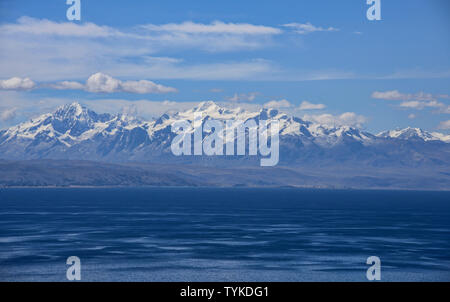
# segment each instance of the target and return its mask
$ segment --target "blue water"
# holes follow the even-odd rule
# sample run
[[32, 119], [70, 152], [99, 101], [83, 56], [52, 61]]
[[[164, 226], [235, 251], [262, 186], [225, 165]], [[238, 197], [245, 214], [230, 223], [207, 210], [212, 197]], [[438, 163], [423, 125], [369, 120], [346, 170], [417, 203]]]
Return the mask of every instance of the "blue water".
[[66, 257], [77, 256], [81, 259], [81, 274], [84, 281], [366, 281], [367, 257], [374, 255], [381, 259], [381, 281], [450, 281], [450, 192], [324, 191], [288, 189], [218, 189], [152, 188], [110, 189], [0, 189], [0, 281], [66, 281]]

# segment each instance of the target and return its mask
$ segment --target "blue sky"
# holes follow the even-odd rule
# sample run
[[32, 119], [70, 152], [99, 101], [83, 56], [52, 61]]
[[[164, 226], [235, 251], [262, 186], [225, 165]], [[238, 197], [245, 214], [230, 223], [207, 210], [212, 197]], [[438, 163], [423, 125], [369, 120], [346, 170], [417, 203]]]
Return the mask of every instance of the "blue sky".
[[270, 103], [301, 117], [317, 121], [328, 121], [360, 127], [374, 132], [399, 127], [414, 126], [432, 131], [449, 132], [450, 74], [450, 3], [445, 0], [382, 0], [381, 21], [369, 21], [366, 17], [367, 4], [365, 0], [339, 1], [328, 0], [304, 1], [129, 1], [81, 0], [81, 21], [67, 21], [65, 0], [38, 1], [0, 0], [0, 128], [10, 126], [61, 104], [77, 100], [97, 110], [118, 111], [131, 109], [141, 116], [155, 116], [167, 110], [182, 109], [204, 100], [211, 100], [236, 106], [254, 108]]

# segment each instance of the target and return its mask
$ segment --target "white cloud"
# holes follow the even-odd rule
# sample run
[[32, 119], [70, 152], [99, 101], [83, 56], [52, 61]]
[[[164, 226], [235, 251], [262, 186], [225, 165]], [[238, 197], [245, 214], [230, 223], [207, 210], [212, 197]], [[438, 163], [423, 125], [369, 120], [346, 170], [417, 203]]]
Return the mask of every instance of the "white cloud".
[[219, 21], [215, 21], [210, 24], [205, 24], [190, 22], [185, 22], [177, 24], [173, 23], [158, 25], [151, 24], [140, 26], [150, 31], [195, 34], [222, 34], [245, 35], [273, 35], [283, 33], [280, 29], [272, 27], [245, 23], [226, 23]]
[[272, 44], [271, 38], [276, 35], [281, 34], [282, 30], [274, 27], [244, 23], [227, 23], [219, 21], [215, 21], [209, 24], [196, 23], [190, 22], [162, 24], [161, 25], [153, 24], [149, 24], [138, 26], [137, 28], [144, 31], [139, 33], [140, 37], [158, 44], [161, 48], [194, 48], [208, 52], [213, 52], [234, 51], [239, 50], [243, 51], [261, 48]]
[[[241, 59], [201, 62], [186, 62], [179, 58], [168, 58], [157, 54], [175, 53], [181, 57], [187, 49], [206, 52], [246, 51], [265, 48], [279, 42], [273, 39], [282, 34], [282, 30], [276, 27], [243, 23], [229, 23], [218, 21], [208, 24], [188, 22], [166, 25], [149, 24], [148, 27], [116, 28], [83, 22], [56, 22], [49, 20], [23, 17], [14, 22], [0, 23], [0, 78], [7, 78], [13, 75], [30, 78], [40, 81], [62, 81], [67, 79], [86, 78], [99, 70], [114, 77], [134, 78], [181, 79], [206, 80], [285, 80], [300, 81], [360, 78], [357, 74], [343, 70], [300, 70], [292, 68], [284, 71], [272, 62], [258, 58]], [[442, 73], [408, 70], [385, 78], [396, 78], [449, 77], [450, 70]], [[301, 27], [305, 33], [312, 30], [336, 30], [332, 28], [323, 28], [311, 25]]]
[[[65, 81], [47, 84], [43, 84], [40, 86], [60, 90], [83, 90], [96, 93], [105, 93], [124, 92], [140, 94], [177, 92], [177, 89], [161, 85], [148, 80], [130, 81], [122, 81], [102, 73], [95, 73], [89, 77], [85, 84], [74, 81]], [[14, 77], [7, 80], [0, 80], [0, 90], [29, 90], [35, 88], [36, 84], [29, 78], [24, 78]]]
[[415, 119], [416, 117], [416, 115], [414, 114], [409, 114], [408, 117], [410, 119]]
[[268, 102], [263, 105], [263, 107], [268, 108], [287, 108], [292, 107], [292, 105], [288, 100], [284, 99], [280, 100], [273, 100]]
[[445, 121], [440, 122], [439, 126], [438, 124], [438, 129], [447, 130], [449, 130], [450, 128], [450, 120]]
[[372, 98], [376, 99], [396, 101], [402, 101], [398, 107], [420, 110], [427, 108], [433, 108], [438, 109], [437, 113], [450, 113], [450, 106], [438, 101], [438, 99], [448, 99], [449, 95], [444, 94], [438, 95], [434, 95], [430, 93], [420, 92], [414, 94], [410, 94], [402, 93], [397, 90], [391, 90], [382, 92], [376, 91], [371, 94]]
[[139, 113], [138, 112], [138, 107], [134, 104], [129, 104], [131, 105], [127, 105], [121, 108], [121, 110], [120, 110], [122, 114], [129, 116], [137, 117]]
[[233, 102], [240, 102], [244, 101], [249, 102], [253, 101], [259, 93], [257, 92], [254, 92], [246, 94], [244, 93], [239, 94], [235, 93], [232, 97], [227, 98], [228, 101]]
[[0, 30], [9, 34], [23, 34], [35, 36], [40, 35], [62, 36], [69, 37], [92, 37], [97, 38], [101, 37], [122, 36], [126, 34], [107, 26], [100, 26], [93, 23], [89, 23], [77, 24], [73, 22], [56, 22], [45, 19], [37, 19], [26, 16], [19, 18], [15, 24], [5, 24], [0, 26]]
[[51, 84], [48, 85], [48, 87], [59, 90], [82, 90], [84, 89], [84, 85], [78, 82], [72, 81], [62, 81], [62, 82]]
[[378, 99], [389, 100], [393, 100], [397, 101], [400, 100], [407, 101], [411, 100], [418, 101], [431, 101], [436, 99], [432, 94], [423, 92], [419, 92], [415, 94], [409, 94], [401, 93], [397, 90], [392, 90], [390, 91], [386, 91], [382, 92], [376, 91], [371, 94], [372, 98]]
[[307, 101], [303, 101], [298, 108], [298, 110], [319, 110], [324, 109], [327, 107], [323, 104], [314, 104]]
[[368, 121], [364, 116], [355, 114], [354, 112], [347, 112], [339, 115], [326, 114], [314, 115], [305, 114], [303, 117], [304, 120], [311, 121], [317, 123], [323, 124], [329, 126], [348, 126], [361, 128], [360, 127]]
[[49, 85], [54, 88], [62, 90], [67, 89], [80, 89], [96, 93], [104, 93], [125, 92], [141, 94], [158, 93], [164, 93], [177, 92], [176, 88], [168, 87], [146, 80], [132, 81], [122, 81], [102, 73], [97, 73], [90, 76], [84, 85], [78, 82], [66, 81]]
[[204, 33], [153, 31], [138, 27], [120, 30], [91, 23], [57, 22], [23, 17], [16, 22], [0, 24], [0, 78], [6, 78], [12, 75], [25, 76], [42, 81], [61, 81], [71, 78], [85, 78], [99, 70], [114, 77], [131, 77], [169, 79], [211, 79], [215, 80], [256, 79], [268, 74], [272, 74], [278, 70], [271, 62], [259, 58], [251, 59], [214, 62], [186, 62], [179, 58], [171, 58], [154, 55], [160, 53], [174, 52], [183, 55], [186, 49], [211, 52], [221, 52], [241, 50], [246, 51], [272, 45], [271, 37], [277, 33], [276, 28], [247, 24], [216, 23]]
[[151, 81], [145, 80], [141, 80], [137, 81], [126, 81], [121, 83], [121, 90], [126, 91], [124, 92], [135, 93], [143, 94], [150, 93], [166, 93], [177, 92], [177, 89], [170, 87], [164, 86], [160, 84], [157, 84]]
[[0, 121], [9, 121], [15, 118], [16, 116], [16, 112], [17, 108], [8, 108], [10, 109], [5, 109], [1, 111], [0, 112]]
[[26, 78], [15, 77], [5, 80], [0, 80], [0, 89], [3, 90], [28, 90], [33, 89], [36, 85], [30, 78]]
[[110, 76], [102, 73], [97, 73], [92, 75], [91, 75], [86, 82], [85, 89], [90, 92], [112, 93], [115, 92], [120, 91], [121, 81]]
[[386, 91], [382, 92], [376, 91], [372, 93], [371, 97], [375, 99], [392, 100], [403, 100], [405, 99], [405, 95], [401, 93], [397, 90], [392, 90], [390, 91]]
[[339, 29], [332, 27], [325, 28], [311, 24], [312, 23], [308, 22], [303, 24], [301, 23], [294, 23], [284, 24], [283, 26], [294, 29], [295, 32], [299, 34], [307, 34], [315, 32], [328, 32], [339, 31]]
[[419, 110], [423, 109], [427, 107], [436, 108], [440, 108], [446, 105], [443, 105], [445, 104], [432, 100], [434, 101], [406, 101], [401, 103], [400, 106], [401, 107], [417, 109]]

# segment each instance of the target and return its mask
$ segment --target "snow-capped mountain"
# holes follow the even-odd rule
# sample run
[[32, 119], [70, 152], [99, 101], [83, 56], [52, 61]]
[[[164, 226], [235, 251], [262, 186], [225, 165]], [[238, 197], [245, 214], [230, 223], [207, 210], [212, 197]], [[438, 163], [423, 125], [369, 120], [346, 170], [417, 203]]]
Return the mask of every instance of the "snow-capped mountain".
[[413, 128], [410, 127], [402, 129], [392, 130], [382, 132], [377, 135], [379, 137], [395, 139], [410, 140], [435, 141], [450, 142], [450, 135], [446, 135], [436, 132], [431, 133], [423, 130], [419, 128]]
[[[250, 119], [258, 120], [275, 119], [280, 122], [280, 163], [290, 164], [294, 163], [325, 164], [348, 161], [368, 163], [374, 165], [390, 165], [395, 163], [412, 164], [446, 164], [450, 161], [449, 152], [449, 137], [438, 133], [429, 133], [420, 129], [407, 128], [402, 130], [387, 131], [376, 135], [347, 126], [331, 127], [303, 120], [286, 114], [276, 109], [266, 108], [256, 111], [247, 111], [240, 108], [227, 108], [210, 101], [201, 103], [189, 110], [171, 114], [167, 113], [152, 121], [144, 121], [134, 117], [122, 114], [98, 114], [77, 103], [68, 104], [59, 108], [53, 113], [45, 114], [26, 122], [0, 132], [0, 159], [80, 159], [110, 161], [129, 161], [156, 162], [189, 161], [202, 160], [198, 158], [174, 158], [169, 147], [175, 134], [170, 129], [174, 122], [182, 119], [192, 121], [197, 113], [201, 113], [203, 121], [210, 119], [246, 121]], [[405, 147], [405, 141], [411, 144]]]

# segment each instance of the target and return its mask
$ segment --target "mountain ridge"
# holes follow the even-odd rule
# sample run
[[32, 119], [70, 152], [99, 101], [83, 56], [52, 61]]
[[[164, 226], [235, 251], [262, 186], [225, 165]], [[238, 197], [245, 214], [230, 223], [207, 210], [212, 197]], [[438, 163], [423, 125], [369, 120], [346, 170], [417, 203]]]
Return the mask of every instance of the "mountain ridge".
[[166, 113], [151, 121], [146, 121], [126, 114], [99, 114], [75, 102], [59, 107], [52, 113], [48, 113], [7, 129], [0, 131], [0, 158], [11, 160], [46, 159], [69, 159], [73, 160], [86, 159], [110, 162], [154, 162], [175, 161], [189, 163], [201, 161], [212, 165], [236, 163], [253, 165], [254, 161], [250, 156], [237, 157], [235, 161], [229, 158], [174, 157], [170, 150], [171, 141], [175, 135], [170, 129], [173, 122], [182, 119], [193, 121], [194, 114], [203, 113], [203, 121], [210, 119], [228, 120], [233, 119], [245, 121], [251, 119], [259, 120], [276, 119], [280, 124], [280, 164], [314, 164], [318, 165], [337, 164], [341, 162], [353, 162], [373, 166], [408, 165], [441, 165], [446, 166], [450, 164], [449, 138], [443, 134], [431, 133], [418, 128], [385, 131], [375, 135], [357, 128], [346, 126], [330, 127], [291, 116], [275, 108], [263, 108], [258, 111], [247, 111], [241, 108], [230, 108], [222, 107], [211, 101], [205, 101], [188, 110], [172, 113]]

